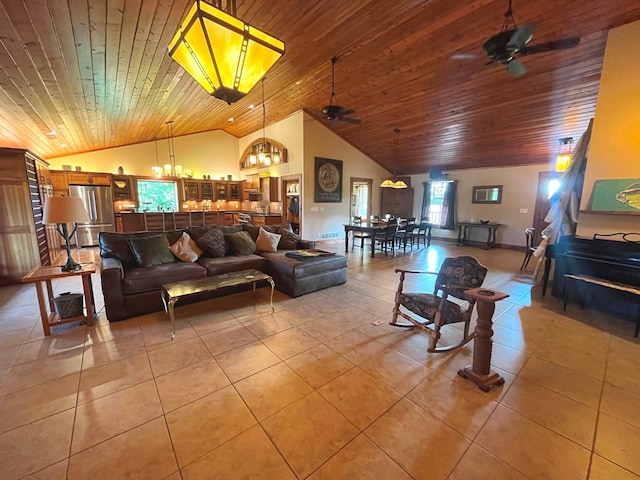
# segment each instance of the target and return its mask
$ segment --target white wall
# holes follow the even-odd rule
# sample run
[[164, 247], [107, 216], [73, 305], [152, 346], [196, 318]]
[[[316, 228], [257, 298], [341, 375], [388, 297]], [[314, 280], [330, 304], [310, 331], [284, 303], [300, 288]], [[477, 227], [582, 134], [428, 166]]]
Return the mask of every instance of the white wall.
[[[344, 224], [349, 222], [350, 208], [350, 177], [373, 178], [372, 206], [373, 212], [378, 212], [380, 204], [380, 190], [378, 186], [384, 178], [388, 177], [390, 173], [361, 152], [343, 140], [325, 125], [316, 121], [308, 114], [304, 113], [304, 179], [303, 194], [304, 198], [303, 223], [303, 237], [307, 239], [320, 239], [320, 235], [324, 233], [338, 233], [340, 237], [344, 237]], [[314, 203], [315, 169], [315, 157], [320, 157], [343, 161], [342, 203]], [[356, 125], [348, 128], [358, 128]]]
[[[521, 167], [506, 167], [486, 169], [473, 169], [448, 171], [449, 179], [458, 180], [458, 185], [456, 213], [456, 221], [489, 220], [503, 225], [497, 232], [497, 244], [524, 246], [524, 229], [532, 226], [536, 197], [538, 178], [540, 172], [548, 171], [548, 165], [530, 165]], [[502, 204], [472, 204], [472, 187], [485, 185], [503, 185]], [[423, 196], [423, 182], [429, 181], [429, 175], [413, 175], [412, 184], [415, 190], [413, 211], [416, 216], [420, 218]], [[458, 232], [433, 228], [432, 233], [435, 237], [457, 238]], [[486, 230], [475, 229], [469, 231], [472, 240], [486, 241]], [[526, 214], [520, 213], [520, 209], [528, 209]]]
[[[183, 169], [192, 169], [195, 178], [202, 178], [202, 175], [208, 174], [213, 178], [225, 177], [230, 174], [237, 180], [239, 172], [239, 166], [238, 139], [220, 130], [216, 130], [197, 134], [174, 137], [174, 148], [176, 163], [182, 165]], [[51, 169], [61, 169], [64, 164], [75, 166], [80, 165], [84, 171], [116, 173], [118, 166], [123, 166], [125, 174], [140, 175], [152, 175], [151, 168], [156, 165], [156, 143], [152, 141], [144, 143], [119, 147], [56, 158], [48, 159]], [[164, 138], [157, 141], [159, 166], [169, 162], [168, 140]]]

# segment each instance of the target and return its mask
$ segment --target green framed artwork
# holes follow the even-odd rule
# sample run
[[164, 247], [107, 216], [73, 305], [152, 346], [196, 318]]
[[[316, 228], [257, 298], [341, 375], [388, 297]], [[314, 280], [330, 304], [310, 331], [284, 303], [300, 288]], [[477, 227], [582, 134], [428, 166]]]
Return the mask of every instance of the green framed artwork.
[[342, 188], [343, 162], [339, 160], [327, 159], [328, 158], [315, 157], [315, 178], [314, 203], [342, 203]]
[[592, 203], [591, 211], [597, 211], [620, 212], [640, 212], [640, 178], [634, 179], [618, 179], [596, 180], [594, 184]]

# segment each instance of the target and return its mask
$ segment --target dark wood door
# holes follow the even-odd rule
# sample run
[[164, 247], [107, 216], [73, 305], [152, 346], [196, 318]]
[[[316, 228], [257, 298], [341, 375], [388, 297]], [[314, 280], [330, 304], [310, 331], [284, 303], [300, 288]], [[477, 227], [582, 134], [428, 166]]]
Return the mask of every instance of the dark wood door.
[[558, 181], [560, 178], [561, 174], [557, 172], [540, 172], [539, 176], [533, 222], [533, 228], [535, 228], [536, 236], [533, 244], [538, 245], [542, 239], [541, 236], [541, 232], [550, 224], [544, 220], [548, 213], [550, 208], [550, 195], [552, 193], [553, 182]]

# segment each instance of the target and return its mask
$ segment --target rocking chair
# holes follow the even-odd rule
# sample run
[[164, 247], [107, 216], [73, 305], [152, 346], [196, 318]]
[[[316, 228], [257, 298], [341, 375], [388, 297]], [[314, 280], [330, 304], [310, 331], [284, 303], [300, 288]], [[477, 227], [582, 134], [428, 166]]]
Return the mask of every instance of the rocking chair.
[[[400, 273], [400, 279], [395, 301], [391, 325], [406, 327], [412, 327], [417, 326], [427, 331], [430, 337], [428, 353], [448, 351], [462, 346], [474, 338], [475, 334], [468, 331], [475, 300], [465, 298], [465, 290], [481, 286], [487, 273], [487, 268], [478, 262], [474, 257], [467, 256], [452, 258], [445, 258], [439, 272], [427, 272], [396, 269], [395, 273]], [[425, 293], [409, 293], [403, 292], [403, 285], [406, 274], [424, 274], [437, 275], [433, 294]], [[443, 325], [464, 322], [464, 330], [463, 339], [458, 343], [437, 348], [437, 343], [441, 336], [440, 330]], [[398, 315], [411, 323], [397, 323]], [[452, 301], [449, 296], [464, 302], [463, 304]]]

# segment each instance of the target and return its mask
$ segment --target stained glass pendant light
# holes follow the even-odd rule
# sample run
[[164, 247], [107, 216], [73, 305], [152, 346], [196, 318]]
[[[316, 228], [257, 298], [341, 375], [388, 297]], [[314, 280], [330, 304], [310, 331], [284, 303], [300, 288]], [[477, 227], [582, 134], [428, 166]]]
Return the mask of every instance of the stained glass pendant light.
[[225, 12], [221, 8], [222, 0], [214, 1], [215, 6], [201, 0], [196, 0], [168, 47], [169, 55], [188, 72], [209, 94], [230, 104], [245, 96], [257, 83], [285, 52], [284, 42], [245, 23], [236, 17], [235, 0], [227, 0]]

